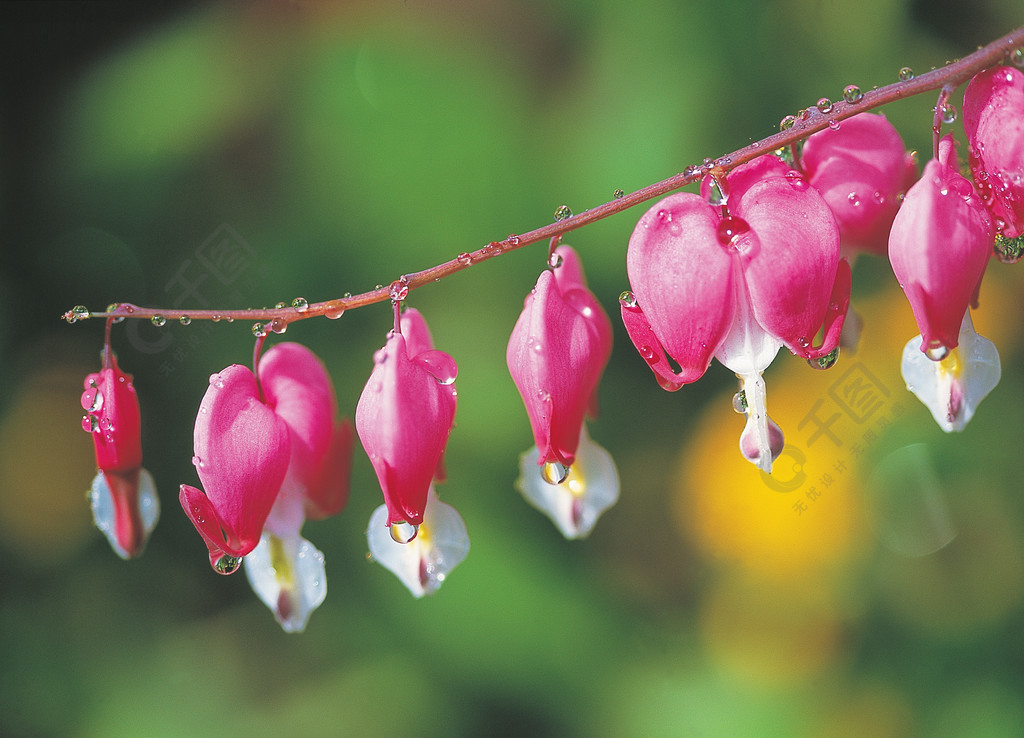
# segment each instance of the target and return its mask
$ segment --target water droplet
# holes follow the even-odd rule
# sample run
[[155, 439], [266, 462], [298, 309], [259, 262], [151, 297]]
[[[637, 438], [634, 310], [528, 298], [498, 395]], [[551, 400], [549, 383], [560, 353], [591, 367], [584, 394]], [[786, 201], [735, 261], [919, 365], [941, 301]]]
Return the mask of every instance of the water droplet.
[[840, 121], [836, 120], [831, 120], [827, 123], [830, 130], [839, 130], [841, 126]]
[[621, 292], [618, 299], [620, 303], [623, 307], [632, 308], [636, 306], [637, 302], [635, 296], [630, 290]]
[[885, 196], [882, 192], [875, 190], [871, 198], [879, 205], [884, 205], [886, 200]]
[[851, 104], [856, 104], [862, 101], [864, 95], [858, 85], [847, 85], [843, 91], [843, 98], [846, 103]]
[[562, 221], [572, 217], [573, 214], [571, 209], [566, 205], [563, 204], [557, 207], [554, 212], [554, 217], [556, 221]]
[[345, 312], [344, 304], [338, 300], [334, 300], [327, 303], [324, 314], [328, 319], [335, 320], [341, 317]]
[[222, 389], [224, 386], [224, 382], [220, 374], [212, 374], [209, 378], [209, 384], [214, 386], [218, 389]]
[[954, 105], [947, 103], [942, 108], [940, 113], [942, 122], [947, 125], [955, 122], [957, 118], [957, 110]]
[[220, 322], [222, 318], [219, 314], [214, 314], [212, 317], [212, 321], [215, 322]]
[[179, 319], [179, 323], [186, 326], [189, 325], [192, 321], [191, 317], [187, 315], [182, 315]]
[[698, 168], [694, 165], [688, 165], [683, 171], [683, 175], [686, 177], [692, 177], [698, 174]]
[[82, 408], [90, 412], [99, 412], [103, 406], [104, 397], [98, 388], [92, 387], [84, 391], [81, 397], [81, 404]]
[[561, 266], [563, 262], [563, 258], [560, 254], [556, 253], [552, 253], [548, 260], [548, 265], [553, 269], [557, 268]]
[[944, 359], [949, 355], [950, 349], [937, 340], [929, 343], [925, 351], [926, 356], [933, 361], [940, 361]]
[[288, 325], [287, 321], [281, 318], [274, 318], [269, 325], [270, 330], [277, 334], [283, 334], [286, 332]]
[[797, 340], [797, 344], [802, 348], [806, 348], [811, 344], [807, 336], [800, 336]]
[[95, 415], [83, 415], [82, 422], [82, 427], [85, 432], [94, 433], [99, 431], [99, 420]]
[[748, 410], [748, 405], [745, 391], [741, 390], [735, 394], [732, 399], [732, 407], [734, 411], [739, 414], [746, 414]]
[[77, 305], [69, 311], [65, 313], [64, 317], [67, 322], [72, 324], [81, 319], [85, 319], [90, 317], [90, 312], [85, 306]]
[[781, 120], [779, 125], [780, 131], [785, 131], [791, 129], [795, 125], [796, 121], [796, 116], [792, 115], [787, 115]]
[[284, 301], [280, 301], [275, 304], [275, 308], [273, 309], [282, 309], [286, 307], [286, 303]]
[[557, 461], [552, 461], [544, 463], [541, 469], [541, 477], [547, 483], [551, 485], [559, 485], [566, 481], [569, 475], [570, 468], [567, 466]]
[[389, 286], [389, 295], [392, 301], [399, 302], [405, 300], [409, 292], [409, 282], [408, 277], [403, 275], [400, 279], [392, 282]]
[[728, 246], [735, 245], [735, 241], [750, 231], [750, 226], [744, 219], [733, 216], [727, 216], [720, 221], [716, 229], [716, 233], [719, 243], [724, 246]]
[[898, 73], [898, 77], [900, 81], [909, 81], [914, 79], [914, 74], [911, 68], [907, 67], [902, 67]]
[[113, 425], [109, 417], [101, 417], [100, 420], [100, 427], [102, 430], [109, 431], [113, 430]]
[[714, 165], [714, 161], [711, 157], [707, 157], [703, 159], [702, 165], [705, 171], [710, 170]]
[[419, 526], [413, 525], [405, 521], [395, 521], [389, 527], [389, 532], [393, 541], [400, 544], [406, 544], [415, 539], [418, 533]]
[[833, 102], [828, 98], [824, 97], [817, 100], [816, 107], [819, 112], [826, 115], [832, 112], [834, 108]]
[[192, 457], [192, 462], [194, 466], [198, 467], [202, 467], [204, 462], [197, 454]]
[[1013, 49], [1009, 55], [1010, 62], [1017, 68], [1024, 68], [1024, 47]]
[[214, 570], [219, 574], [225, 575], [229, 575], [238, 570], [242, 562], [242, 557], [237, 557], [226, 554], [220, 557], [213, 565]]
[[848, 201], [855, 207], [860, 206], [860, 200], [858, 194], [855, 192], [850, 192], [847, 197]]
[[648, 345], [644, 345], [638, 348], [641, 355], [648, 363], [653, 364], [657, 362], [658, 356], [654, 349]]
[[1009, 238], [997, 233], [993, 249], [995, 256], [1000, 262], [1008, 264], [1018, 263], [1024, 255], [1024, 235], [1014, 238]]
[[259, 322], [253, 324], [251, 329], [252, 333], [255, 337], [263, 337], [267, 335], [267, 330], [263, 323]]
[[419, 364], [439, 383], [443, 385], [451, 385], [458, 376], [458, 367], [453, 357], [441, 350], [429, 350], [418, 355], [414, 361]]
[[827, 370], [836, 364], [838, 360], [840, 351], [838, 346], [832, 351], [825, 355], [815, 359], [808, 359], [807, 362], [813, 368], [819, 370]]
[[520, 242], [519, 236], [516, 234], [509, 234], [506, 239], [509, 246], [518, 246]]
[[457, 261], [464, 266], [468, 266], [472, 264], [472, 258], [469, 253], [465, 252], [460, 252], [457, 257]]
[[105, 311], [109, 313], [117, 311], [120, 307], [120, 303], [109, 303]]
[[303, 313], [307, 312], [309, 308], [309, 303], [305, 298], [301, 297], [297, 297], [292, 300], [291, 306], [296, 312]]
[[160, 314], [156, 314], [151, 317], [150, 322], [155, 326], [159, 327], [164, 326], [166, 322], [166, 318]]
[[615, 189], [613, 193], [613, 198], [616, 199], [621, 199], [625, 194], [623, 189]]

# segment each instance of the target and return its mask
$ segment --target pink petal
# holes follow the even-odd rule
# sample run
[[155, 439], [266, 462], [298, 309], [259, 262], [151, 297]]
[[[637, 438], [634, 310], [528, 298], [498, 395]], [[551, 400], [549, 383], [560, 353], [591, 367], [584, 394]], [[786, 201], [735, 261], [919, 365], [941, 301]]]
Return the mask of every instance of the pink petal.
[[1024, 233], [1024, 72], [1007, 66], [997, 66], [977, 74], [968, 85], [964, 94], [963, 116], [964, 126], [970, 147], [969, 161], [980, 195], [996, 221], [995, 226], [1005, 237], [1014, 238]]
[[317, 481], [308, 490], [305, 502], [305, 514], [308, 519], [317, 520], [333, 515], [341, 511], [347, 503], [349, 494], [354, 438], [354, 432], [351, 422], [346, 418], [336, 422], [326, 457], [324, 458]]
[[940, 141], [939, 158], [929, 161], [920, 180], [908, 192], [905, 200], [895, 219], [889, 239], [889, 255], [893, 270], [910, 303], [923, 338], [922, 351], [939, 347], [950, 349], [957, 347], [961, 321], [985, 270], [994, 238], [992, 222], [971, 183], [959, 175], [952, 136], [948, 135]]
[[743, 253], [744, 272], [754, 316], [762, 327], [787, 345], [793, 352], [802, 354], [812, 343], [825, 318], [836, 276], [839, 256], [839, 234], [835, 219], [823, 197], [793, 170], [781, 175], [776, 167], [764, 169], [770, 174], [731, 194], [729, 207], [732, 214], [746, 222], [756, 235], [759, 247]]
[[454, 382], [439, 379], [425, 366], [409, 356], [405, 336], [393, 332], [382, 350], [375, 355], [375, 366], [358, 402], [355, 418], [357, 432], [381, 484], [388, 510], [388, 525], [403, 521], [415, 526], [421, 524], [429, 486], [439, 463], [453, 423], [456, 405]]
[[254, 375], [244, 366], [232, 365], [213, 377], [200, 408], [194, 435], [195, 463], [206, 494], [184, 484], [180, 495], [183, 507], [210, 548], [213, 561], [219, 551], [238, 557], [243, 556], [256, 546], [286, 473], [290, 456], [289, 428], [285, 421], [259, 399], [259, 391]]
[[[606, 313], [582, 281], [582, 273], [575, 253], [567, 247], [560, 247], [556, 252], [563, 257], [562, 265], [541, 274], [513, 330], [507, 349], [507, 361], [509, 370], [525, 404], [540, 454], [539, 463], [558, 462], [567, 465], [572, 463], [579, 442], [581, 426], [611, 352], [611, 325]], [[559, 274], [566, 267], [570, 270], [564, 277]]]
[[84, 383], [85, 389], [81, 398], [82, 407], [87, 413], [83, 421], [83, 427], [90, 432], [94, 443], [97, 466], [104, 471], [130, 472], [139, 468], [142, 463], [140, 408], [131, 376], [121, 371], [111, 353], [109, 359], [110, 366], [87, 376]]
[[[702, 376], [732, 323], [735, 305], [732, 256], [720, 243], [716, 233], [721, 218], [708, 203], [693, 193], [677, 193], [664, 198], [642, 216], [632, 234], [627, 253], [627, 270], [631, 287], [637, 303], [636, 309], [625, 305], [622, 313], [632, 340], [657, 375], [665, 381], [690, 383]], [[658, 354], [662, 348], [681, 366], [680, 372], [674, 375]]]
[[812, 186], [821, 193], [836, 218], [844, 247], [867, 250], [879, 254], [886, 254], [889, 230], [899, 205], [898, 194], [907, 188], [907, 152], [898, 132], [883, 116], [864, 113], [841, 122], [839, 129], [827, 129], [814, 134], [804, 143], [801, 160]]

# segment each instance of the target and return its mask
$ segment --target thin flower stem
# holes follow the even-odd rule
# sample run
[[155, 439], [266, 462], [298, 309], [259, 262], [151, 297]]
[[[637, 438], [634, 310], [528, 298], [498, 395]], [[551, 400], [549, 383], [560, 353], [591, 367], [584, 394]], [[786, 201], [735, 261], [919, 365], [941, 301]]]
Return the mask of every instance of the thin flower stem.
[[[412, 290], [432, 283], [507, 252], [544, 240], [556, 239], [567, 233], [699, 181], [707, 174], [721, 179], [728, 171], [761, 155], [792, 145], [837, 122], [901, 99], [942, 88], [952, 90], [978, 73], [1003, 61], [1017, 49], [1024, 46], [1024, 25], [965, 57], [921, 75], [866, 92], [858, 102], [835, 101], [827, 114], [812, 106], [800, 111], [791, 127], [715, 159], [706, 159], [699, 165], [689, 166], [680, 173], [577, 214], [519, 235], [513, 235], [419, 272], [403, 275], [402, 283]], [[338, 317], [345, 311], [392, 299], [389, 286], [367, 292], [309, 305], [301, 310], [289, 306], [271, 309], [215, 310], [147, 308], [125, 303], [108, 312], [89, 312], [83, 309], [71, 309], [61, 317], [72, 323], [87, 318], [153, 318], [159, 315], [167, 319], [265, 321], [280, 320], [285, 324], [319, 316]]]

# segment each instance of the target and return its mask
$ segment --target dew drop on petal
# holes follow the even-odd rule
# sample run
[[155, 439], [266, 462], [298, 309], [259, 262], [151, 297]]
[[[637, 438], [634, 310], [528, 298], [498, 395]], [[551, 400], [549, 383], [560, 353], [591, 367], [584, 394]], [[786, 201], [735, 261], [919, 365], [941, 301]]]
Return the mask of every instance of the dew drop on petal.
[[291, 306], [296, 312], [303, 313], [309, 310], [309, 303], [305, 298], [301, 297], [297, 297], [292, 300]]
[[543, 464], [541, 468], [541, 476], [544, 481], [551, 485], [559, 485], [567, 480], [571, 468], [557, 461], [551, 461]]
[[563, 204], [557, 207], [554, 212], [554, 217], [556, 221], [562, 221], [572, 217], [573, 213], [569, 206]]
[[84, 410], [93, 413], [100, 411], [103, 405], [104, 397], [98, 388], [94, 387], [90, 387], [83, 392], [81, 399], [81, 405]]
[[858, 85], [847, 85], [843, 91], [843, 98], [846, 103], [851, 104], [858, 104], [863, 98], [863, 94]]
[[393, 541], [400, 544], [405, 544], [409, 543], [415, 539], [418, 533], [419, 527], [411, 524], [405, 521], [395, 521], [389, 527], [389, 532]]
[[944, 359], [948, 356], [950, 349], [939, 341], [932, 341], [927, 347], [924, 353], [931, 361], [940, 361]]
[[83, 430], [88, 433], [94, 433], [99, 431], [99, 419], [94, 415], [88, 414], [83, 416], [82, 425]]
[[228, 554], [224, 554], [213, 564], [213, 568], [218, 574], [227, 575], [231, 574], [238, 570], [242, 563], [242, 557], [236, 557]]
[[998, 233], [995, 238], [993, 249], [995, 257], [1002, 263], [1011, 264], [1017, 263], [1024, 255], [1024, 235], [1014, 238], [1008, 238]]
[[636, 306], [637, 302], [635, 296], [630, 290], [621, 292], [618, 299], [620, 303], [623, 307], [632, 308]]
[[914, 74], [911, 68], [907, 67], [902, 67], [898, 73], [898, 77], [900, 81], [909, 81], [914, 79]]
[[813, 359], [808, 359], [807, 362], [813, 368], [819, 370], [826, 370], [832, 367], [837, 363], [839, 357], [840, 349], [838, 345], [834, 350], [823, 356]]

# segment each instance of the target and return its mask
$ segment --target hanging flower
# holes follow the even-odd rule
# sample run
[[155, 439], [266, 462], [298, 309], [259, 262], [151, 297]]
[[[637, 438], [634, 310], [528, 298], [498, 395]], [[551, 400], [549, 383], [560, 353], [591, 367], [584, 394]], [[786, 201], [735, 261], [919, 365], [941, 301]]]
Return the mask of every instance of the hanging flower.
[[997, 66], [977, 74], [964, 90], [963, 121], [970, 149], [968, 160], [981, 198], [993, 217], [995, 230], [1003, 237], [1011, 239], [1024, 235], [1024, 72], [1007, 66]]
[[286, 424], [289, 431], [290, 458], [286, 474], [266, 521], [259, 543], [244, 560], [246, 575], [255, 592], [272, 611], [286, 632], [302, 632], [312, 611], [321, 604], [326, 594], [326, 576], [323, 554], [299, 534], [307, 516], [317, 519], [339, 512], [347, 501], [353, 439], [352, 425], [346, 420], [335, 421], [336, 399], [329, 375], [317, 357], [308, 348], [296, 343], [282, 343], [269, 350], [259, 361], [259, 379], [266, 403]]
[[180, 503], [209, 548], [211, 564], [218, 573], [229, 574], [237, 570], [243, 557], [254, 549], [259, 542], [266, 522], [288, 470], [290, 457], [290, 432], [288, 424], [268, 405], [252, 371], [242, 365], [233, 365], [210, 377], [210, 385], [201, 403], [195, 426], [193, 461], [204, 490], [181, 484]]
[[920, 181], [909, 190], [903, 206], [895, 218], [890, 238], [889, 251], [892, 268], [912, 307], [921, 335], [911, 340], [903, 351], [902, 372], [908, 387], [928, 406], [940, 427], [947, 431], [962, 430], [978, 405], [1000, 379], [1000, 359], [993, 344], [975, 333], [969, 313], [969, 305], [979, 289], [995, 235], [992, 221], [973, 185], [959, 174], [953, 138], [949, 134], [938, 142], [938, 157], [928, 162]]
[[[552, 255], [552, 268], [544, 271], [524, 303], [524, 308], [514, 328], [507, 349], [508, 368], [526, 406], [536, 445], [522, 457], [535, 466], [532, 472], [525, 468], [517, 486], [530, 502], [548, 515], [570, 539], [588, 534], [598, 515], [618, 498], [618, 477], [609, 455], [586, 436], [584, 418], [596, 410], [596, 389], [611, 353], [612, 335], [610, 319], [587, 287], [578, 255], [568, 246], [559, 246]], [[594, 476], [589, 484], [583, 484], [584, 472], [576, 468], [578, 447], [585, 441], [590, 458], [603, 454], [612, 472]], [[566, 517], [564, 510], [576, 510]]]
[[386, 505], [379, 506], [370, 517], [367, 533], [369, 549], [373, 559], [394, 573], [416, 598], [435, 593], [454, 568], [465, 559], [469, 549], [469, 539], [465, 524], [455, 508], [439, 500], [432, 484], [429, 488], [422, 522], [414, 539], [404, 543], [397, 541], [388, 532], [388, 510]]
[[355, 417], [356, 431], [380, 481], [388, 513], [385, 523], [397, 541], [411, 540], [422, 522], [430, 485], [440, 464], [455, 416], [457, 366], [453, 358], [442, 351], [433, 349], [426, 323], [418, 311], [409, 308], [404, 314], [384, 346], [374, 357], [375, 366], [358, 402]]
[[[850, 274], [848, 263], [839, 259], [839, 231], [828, 205], [800, 174], [769, 155], [736, 168], [726, 179], [728, 197], [719, 209], [691, 192], [674, 194], [658, 202], [640, 220], [631, 237], [627, 255], [627, 269], [632, 291], [620, 297], [622, 317], [631, 339], [665, 389], [672, 391], [703, 376], [713, 356], [741, 377], [747, 422], [739, 444], [745, 457], [767, 473], [783, 446], [782, 433], [767, 415], [762, 374], [783, 345], [804, 358], [832, 363], [849, 298]], [[701, 191], [709, 195], [713, 180], [705, 178]], [[813, 345], [818, 332], [824, 334], [820, 345]], [[678, 372], [669, 364], [669, 356], [679, 364]]]
[[801, 155], [802, 165], [811, 185], [821, 193], [835, 217], [839, 228], [842, 251], [849, 257], [858, 249], [884, 256], [887, 252], [889, 231], [900, 203], [900, 195], [912, 185], [917, 175], [914, 154], [907, 152], [899, 133], [883, 115], [863, 113], [841, 122], [837, 128], [823, 130], [810, 136], [804, 144]]
[[90, 500], [95, 523], [121, 558], [130, 559], [140, 554], [159, 517], [159, 502], [151, 475], [142, 466], [140, 408], [131, 376], [121, 371], [109, 346], [103, 351], [104, 365], [100, 372], [90, 374], [85, 378], [81, 404], [86, 413], [82, 428], [92, 436], [98, 470], [90, 489]]
[[919, 182], [910, 188], [893, 224], [889, 241], [889, 255], [893, 270], [910, 303], [924, 340], [921, 348], [934, 360], [939, 360], [957, 346], [962, 320], [983, 276], [994, 238], [992, 221], [971, 183], [960, 175], [952, 136], [948, 135], [939, 141], [938, 157], [929, 161]]

